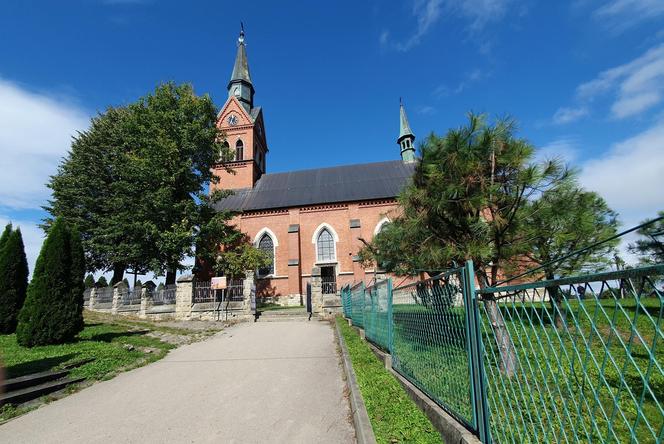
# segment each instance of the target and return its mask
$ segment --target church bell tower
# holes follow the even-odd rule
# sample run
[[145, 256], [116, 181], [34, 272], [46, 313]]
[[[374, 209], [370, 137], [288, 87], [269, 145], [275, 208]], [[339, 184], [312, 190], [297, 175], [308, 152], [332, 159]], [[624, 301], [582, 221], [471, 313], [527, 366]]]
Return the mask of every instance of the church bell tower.
[[[220, 159], [214, 170], [220, 181], [210, 187], [211, 191], [219, 188], [224, 189], [243, 189], [252, 188], [256, 182], [266, 170], [266, 157], [268, 150], [266, 139], [262, 109], [254, 105], [254, 88], [250, 74], [246, 49], [244, 28], [242, 24], [237, 44], [237, 50], [231, 78], [227, 86], [228, 94], [227, 100], [217, 116], [217, 127], [222, 130], [225, 136], [225, 142], [232, 153], [231, 158]], [[227, 167], [232, 169], [233, 173], [226, 172]]]

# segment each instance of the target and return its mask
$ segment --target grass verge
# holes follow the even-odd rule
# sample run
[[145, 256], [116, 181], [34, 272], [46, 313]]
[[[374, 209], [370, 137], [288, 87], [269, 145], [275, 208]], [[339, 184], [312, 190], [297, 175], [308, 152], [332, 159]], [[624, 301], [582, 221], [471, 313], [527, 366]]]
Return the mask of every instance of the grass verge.
[[[74, 342], [56, 345], [40, 346], [29, 348], [18, 345], [15, 334], [7, 335], [0, 335], [0, 358], [5, 367], [5, 378], [13, 378], [43, 371], [59, 369], [67, 365], [90, 359], [94, 360], [71, 370], [71, 376], [85, 378], [84, 385], [97, 381], [109, 379], [121, 372], [142, 366], [160, 359], [179, 344], [191, 342], [204, 337], [210, 333], [166, 326], [150, 322], [133, 320], [86, 312], [85, 317], [85, 327]], [[28, 406], [18, 406], [6, 405], [0, 408], [0, 422], [24, 413], [34, 407], [34, 402]], [[66, 393], [75, 391], [76, 387], [66, 389]]]
[[394, 376], [387, 371], [368, 346], [359, 336], [341, 317], [337, 317], [336, 321], [346, 344], [361, 393], [378, 443], [440, 443], [440, 436], [428, 419], [408, 396]]

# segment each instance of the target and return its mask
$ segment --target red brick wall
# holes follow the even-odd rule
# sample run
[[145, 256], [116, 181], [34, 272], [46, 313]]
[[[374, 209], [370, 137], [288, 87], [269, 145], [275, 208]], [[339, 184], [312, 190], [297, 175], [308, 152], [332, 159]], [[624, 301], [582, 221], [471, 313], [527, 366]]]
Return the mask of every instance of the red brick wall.
[[[272, 236], [275, 247], [275, 275], [270, 278], [259, 278], [258, 292], [263, 296], [282, 296], [304, 293], [313, 268], [316, 264], [316, 245], [312, 240], [322, 224], [329, 226], [338, 238], [336, 245], [336, 259], [337, 282], [339, 286], [363, 280], [368, 283], [373, 277], [373, 273], [365, 274], [365, 270], [353, 259], [363, 244], [359, 241], [358, 237], [371, 241], [378, 223], [385, 218], [392, 219], [398, 214], [399, 210], [395, 200], [361, 202], [321, 205], [255, 212], [249, 212], [235, 218], [233, 222], [255, 242], [259, 241], [258, 236], [267, 229]], [[350, 219], [359, 219], [360, 228], [350, 228]], [[299, 232], [289, 232], [289, 225], [299, 225]], [[299, 261], [299, 265], [288, 265], [290, 259]]]

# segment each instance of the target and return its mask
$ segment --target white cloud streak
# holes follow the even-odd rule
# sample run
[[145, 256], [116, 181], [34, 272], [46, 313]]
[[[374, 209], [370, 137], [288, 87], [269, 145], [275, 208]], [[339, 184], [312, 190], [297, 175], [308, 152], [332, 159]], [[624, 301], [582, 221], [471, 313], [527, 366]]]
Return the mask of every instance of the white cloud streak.
[[580, 85], [577, 89], [577, 94], [580, 99], [588, 101], [605, 94], [613, 95], [613, 102], [611, 108], [611, 113], [613, 117], [620, 119], [636, 115], [645, 111], [660, 103], [664, 92], [664, 43], [650, 49], [637, 58], [625, 64], [603, 71], [594, 79]]
[[414, 0], [412, 13], [417, 23], [414, 33], [403, 41], [390, 43], [388, 31], [382, 31], [379, 39], [382, 45], [390, 46], [399, 51], [406, 52], [419, 44], [424, 37], [444, 15], [464, 20], [467, 24], [467, 28], [470, 33], [477, 33], [490, 23], [500, 21], [505, 15], [507, 7], [511, 0], [466, 0], [462, 1], [452, 0]]
[[664, 14], [664, 2], [661, 0], [610, 0], [612, 1], [603, 2], [604, 4], [594, 11], [593, 15], [595, 19], [602, 21], [605, 25], [611, 27], [613, 31], [620, 33], [633, 26], [644, 21], [654, 19]]
[[56, 170], [61, 158], [65, 155], [70, 147], [72, 137], [77, 131], [87, 127], [89, 118], [83, 110], [45, 95], [30, 92], [11, 82], [0, 79], [0, 156], [3, 172], [0, 176], [0, 206], [12, 209], [35, 209], [44, 204], [50, 194], [45, 185], [49, 178]]
[[595, 78], [579, 85], [576, 89], [576, 106], [559, 108], [551, 119], [554, 124], [566, 124], [576, 121], [589, 114], [590, 104], [600, 98], [608, 97], [610, 102], [610, 116], [615, 119], [622, 119], [637, 116], [661, 104], [664, 97], [664, 44], [660, 44], [651, 48], [637, 58], [628, 62], [600, 72]]
[[557, 110], [553, 117], [553, 123], [559, 125], [571, 123], [579, 120], [584, 117], [588, 115], [589, 111], [586, 107], [571, 108], [563, 107]]

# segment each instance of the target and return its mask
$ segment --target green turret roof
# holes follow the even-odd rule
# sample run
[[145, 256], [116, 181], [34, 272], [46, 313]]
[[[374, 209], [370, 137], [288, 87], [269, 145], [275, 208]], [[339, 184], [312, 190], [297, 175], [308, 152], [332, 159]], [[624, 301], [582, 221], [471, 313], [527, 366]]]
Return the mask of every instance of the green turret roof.
[[408, 120], [403, 103], [402, 101], [400, 104], [400, 131], [398, 140], [400, 140], [406, 136], [410, 136], [415, 137], [410, 127]]
[[246, 51], [244, 40], [244, 30], [242, 29], [239, 36], [238, 41], [238, 48], [234, 66], [230, 82], [239, 81], [237, 80], [245, 81], [251, 84], [251, 81]]

